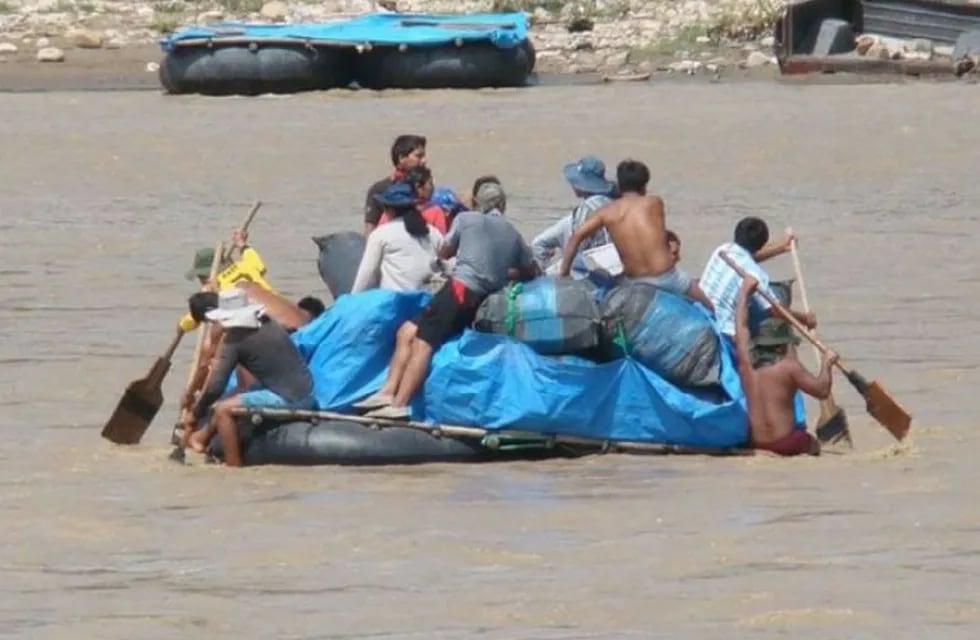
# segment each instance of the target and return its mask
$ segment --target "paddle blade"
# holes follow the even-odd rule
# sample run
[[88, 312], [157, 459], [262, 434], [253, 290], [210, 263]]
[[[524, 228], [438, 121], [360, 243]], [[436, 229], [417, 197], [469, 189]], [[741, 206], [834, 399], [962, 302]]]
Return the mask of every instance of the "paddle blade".
[[152, 381], [149, 377], [132, 382], [127, 388], [112, 415], [104, 426], [101, 436], [117, 444], [138, 444], [162, 405], [163, 397], [159, 380]]
[[909, 433], [911, 422], [911, 415], [895, 401], [887, 391], [876, 381], [872, 381], [863, 394], [866, 400], [868, 413], [891, 433], [896, 439], [901, 441]]
[[849, 448], [853, 448], [853, 443], [850, 434], [846, 413], [831, 400], [821, 402], [821, 410], [816, 431], [816, 435], [821, 444], [827, 445], [846, 444]]

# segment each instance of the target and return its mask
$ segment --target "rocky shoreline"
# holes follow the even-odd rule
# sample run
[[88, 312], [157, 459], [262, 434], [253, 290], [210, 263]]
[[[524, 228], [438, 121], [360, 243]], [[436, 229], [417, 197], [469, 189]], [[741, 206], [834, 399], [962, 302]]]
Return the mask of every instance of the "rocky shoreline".
[[[428, 12], [482, 12], [525, 11], [529, 16], [532, 40], [537, 52], [536, 71], [543, 74], [582, 74], [641, 79], [652, 76], [700, 77], [715, 81], [723, 77], [773, 77], [778, 74], [771, 31], [782, 4], [776, 0], [581, 0], [575, 3], [552, 0], [351, 0], [294, 1], [274, 0], [0, 0], [0, 89], [72, 88], [92, 86], [159, 87], [155, 73], [162, 54], [158, 43], [161, 36], [181, 26], [237, 20], [278, 23], [338, 20], [373, 11]], [[880, 60], [943, 58], [951, 53], [926, 41], [896, 42], [864, 35], [857, 39], [858, 54]]]
[[[529, 13], [531, 37], [537, 51], [537, 72], [544, 73], [625, 75], [654, 73], [717, 76], [729, 68], [765, 69], [775, 63], [768, 34], [779, 3], [761, 0], [591, 0], [579, 2], [508, 0], [325, 0], [321, 2], [242, 0], [219, 0], [215, 2], [188, 2], [184, 0], [123, 1], [109, 0], [0, 0], [0, 77], [30, 77], [33, 69], [39, 78], [63, 75], [80, 64], [86, 69], [105, 72], [119, 65], [129, 73], [152, 75], [161, 56], [158, 43], [160, 36], [180, 26], [234, 20], [277, 23], [332, 20], [374, 11], [464, 12], [521, 10]], [[57, 73], [43, 69], [61, 64], [65, 69]]]

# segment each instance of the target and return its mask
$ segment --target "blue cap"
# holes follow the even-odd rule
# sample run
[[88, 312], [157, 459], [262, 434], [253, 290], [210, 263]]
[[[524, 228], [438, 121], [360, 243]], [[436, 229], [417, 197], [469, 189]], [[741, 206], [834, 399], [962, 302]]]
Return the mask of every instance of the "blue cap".
[[374, 196], [375, 201], [386, 207], [405, 207], [415, 205], [418, 201], [413, 186], [406, 182], [394, 182], [381, 193]]
[[435, 189], [431, 198], [431, 202], [450, 213], [457, 213], [465, 209], [465, 207], [456, 193], [447, 187], [439, 187]]
[[605, 165], [601, 159], [593, 155], [586, 155], [577, 161], [564, 165], [562, 172], [565, 178], [573, 188], [579, 191], [594, 195], [607, 195], [613, 192], [616, 185], [605, 178]]

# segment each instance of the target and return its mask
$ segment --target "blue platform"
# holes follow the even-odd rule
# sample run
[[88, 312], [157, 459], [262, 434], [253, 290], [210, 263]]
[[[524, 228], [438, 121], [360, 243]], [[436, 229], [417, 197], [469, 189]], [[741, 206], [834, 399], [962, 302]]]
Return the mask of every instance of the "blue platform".
[[385, 13], [367, 14], [350, 19], [319, 23], [275, 24], [262, 24], [239, 22], [224, 22], [206, 26], [196, 25], [183, 27], [160, 39], [160, 46], [168, 52], [183, 41], [194, 41], [204, 39], [237, 41], [248, 39], [260, 43], [264, 40], [294, 40], [312, 45], [348, 46], [352, 48], [365, 45], [378, 46], [444, 46], [459, 42], [487, 42], [504, 49], [517, 47], [529, 37], [527, 15], [521, 12], [507, 13], [453, 14]]

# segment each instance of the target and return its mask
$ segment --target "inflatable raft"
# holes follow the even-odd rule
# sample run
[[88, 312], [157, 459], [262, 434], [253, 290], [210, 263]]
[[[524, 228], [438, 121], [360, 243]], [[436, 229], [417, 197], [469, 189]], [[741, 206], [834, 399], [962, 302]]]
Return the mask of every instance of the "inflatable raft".
[[[379, 389], [385, 379], [397, 328], [420, 312], [431, 296], [424, 292], [399, 293], [377, 289], [355, 294], [343, 294], [315, 321], [291, 334], [313, 373], [317, 412], [253, 411], [240, 420], [246, 464], [368, 465], [437, 462], [472, 462], [582, 455], [601, 452], [730, 454], [739, 452], [749, 436], [744, 401], [732, 353], [725, 347], [717, 352], [718, 383], [706, 386], [679, 386], [631, 354], [609, 361], [597, 361], [574, 355], [544, 355], [515, 337], [469, 330], [435, 352], [425, 384], [412, 401], [410, 422], [384, 421], [353, 415], [353, 404]], [[701, 322], [693, 305], [688, 316], [678, 316], [677, 322]], [[550, 332], [533, 327], [523, 338], [532, 341]], [[806, 420], [801, 401], [797, 406], [798, 420]]]
[[287, 93], [345, 87], [353, 82], [370, 89], [407, 88], [466, 88], [523, 86], [533, 69], [536, 55], [527, 34], [527, 19], [524, 13], [452, 14], [381, 13], [336, 22], [272, 25], [231, 22], [181, 28], [159, 41], [165, 55], [158, 72], [162, 86], [171, 94], [238, 95], [257, 95], [265, 93]]

